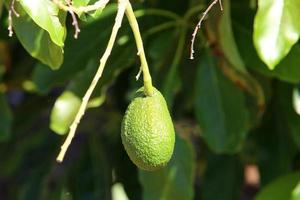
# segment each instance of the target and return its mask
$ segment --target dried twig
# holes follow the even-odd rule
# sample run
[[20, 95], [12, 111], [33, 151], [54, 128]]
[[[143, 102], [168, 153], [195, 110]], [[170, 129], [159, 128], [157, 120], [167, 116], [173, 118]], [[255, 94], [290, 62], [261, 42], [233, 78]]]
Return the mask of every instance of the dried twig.
[[193, 32], [191, 41], [190, 54], [190, 59], [194, 59], [194, 44], [196, 36], [198, 31], [201, 27], [203, 21], [207, 15], [208, 13], [212, 8], [215, 4], [219, 2], [220, 6], [220, 9], [223, 10], [222, 4], [221, 0], [214, 0], [207, 8], [202, 15], [202, 16], [196, 26]]
[[61, 147], [61, 150], [57, 158], [57, 162], [62, 162], [65, 154], [75, 134], [75, 132], [80, 121], [85, 112], [88, 102], [98, 82], [101, 77], [106, 63], [108, 58], [111, 53], [114, 44], [116, 39], [117, 34], [122, 22], [127, 4], [128, 0], [119, 0], [119, 5], [117, 14], [110, 38], [106, 49], [103, 55], [100, 60], [100, 64], [96, 73], [90, 85], [83, 98], [78, 112], [75, 117], [75, 119], [72, 124], [71, 124], [69, 133], [64, 143]]
[[[74, 38], [77, 39], [78, 37], [79, 32], [80, 34], [80, 29], [78, 23], [77, 18], [73, 10], [71, 9], [70, 9], [67, 11], [71, 14], [72, 20], [73, 21], [72, 24], [73, 25], [75, 29]], [[65, 0], [69, 8], [72, 6], [72, 1], [70, 0]]]
[[15, 1], [16, 0], [12, 0], [10, 6], [8, 16], [8, 20], [9, 26], [8, 24], [9, 37], [12, 37], [13, 33], [12, 20], [12, 14], [13, 14], [17, 17], [19, 17], [20, 16], [17, 11], [16, 11], [14, 7]]

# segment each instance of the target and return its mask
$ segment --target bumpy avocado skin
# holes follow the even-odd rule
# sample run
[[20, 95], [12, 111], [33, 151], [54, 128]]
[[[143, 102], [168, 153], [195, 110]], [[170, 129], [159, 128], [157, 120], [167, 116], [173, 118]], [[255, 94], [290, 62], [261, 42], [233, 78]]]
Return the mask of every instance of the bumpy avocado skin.
[[159, 91], [154, 88], [154, 94], [150, 97], [144, 95], [144, 90], [142, 86], [136, 93], [135, 97], [128, 107], [122, 122], [121, 134], [122, 142], [129, 157], [139, 168], [149, 171], [153, 171], [161, 168], [165, 166], [171, 158], [173, 153], [175, 141], [175, 133], [171, 117], [169, 113], [165, 99]]

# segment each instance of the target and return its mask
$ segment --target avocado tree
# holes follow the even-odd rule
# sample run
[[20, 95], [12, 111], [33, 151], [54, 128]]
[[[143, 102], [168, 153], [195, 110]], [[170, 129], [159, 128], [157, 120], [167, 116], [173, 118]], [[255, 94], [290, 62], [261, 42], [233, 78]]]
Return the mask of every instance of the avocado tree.
[[119, 0], [0, 0], [0, 199], [101, 199], [190, 200], [194, 199], [213, 200], [300, 200], [300, 88], [300, 43], [300, 0], [190, 0], [186, 1], [154, 0], [141, 1]]

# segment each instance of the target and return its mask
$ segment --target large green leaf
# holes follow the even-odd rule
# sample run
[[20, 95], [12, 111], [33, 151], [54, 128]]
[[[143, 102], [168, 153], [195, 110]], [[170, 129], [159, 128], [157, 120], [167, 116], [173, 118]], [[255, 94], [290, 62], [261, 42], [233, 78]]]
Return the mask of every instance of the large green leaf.
[[[233, 11], [233, 15], [235, 20], [236, 20], [233, 26], [235, 34], [235, 39], [236, 39], [240, 54], [245, 62], [246, 66], [259, 72], [267, 76], [271, 77], [275, 77], [288, 82], [296, 83], [300, 82], [300, 67], [299, 69], [300, 61], [299, 57], [300, 49], [300, 45], [298, 44], [294, 45], [290, 52], [277, 66], [274, 70], [270, 70], [259, 58], [256, 51], [252, 41], [252, 36], [253, 12], [245, 5], [241, 7], [237, 7]], [[244, 17], [240, 19], [241, 11]], [[243, 2], [245, 4], [247, 3]]]
[[63, 49], [59, 46], [52, 42], [48, 33], [35, 24], [28, 15], [24, 11], [19, 4], [15, 4], [16, 8], [21, 17], [15, 17], [13, 14], [13, 24], [14, 30], [17, 36], [21, 43], [31, 56], [36, 58], [45, 64], [50, 66], [53, 69], [57, 69], [62, 64], [63, 60]]
[[205, 140], [211, 149], [220, 153], [234, 153], [241, 149], [244, 140], [247, 134], [249, 127], [249, 114], [244, 101], [244, 95], [240, 89], [236, 87], [233, 83], [225, 77], [217, 67], [214, 58], [208, 55], [205, 55], [199, 65], [197, 73], [195, 89], [195, 113], [202, 131], [202, 135]]
[[193, 182], [195, 167], [194, 161], [195, 157], [193, 148], [189, 142], [177, 136], [176, 140], [175, 149], [173, 157], [167, 167], [157, 171], [153, 172], [148, 172], [140, 170], [140, 179], [143, 189], [143, 199], [146, 200], [155, 200], [153, 199], [162, 200], [193, 200]]
[[293, 45], [298, 41], [300, 32], [300, 25], [299, 21], [300, 15], [300, 1], [296, 0], [258, 0], [258, 9], [257, 13], [255, 17], [254, 28], [254, 43], [258, 53], [261, 59], [267, 64], [270, 69], [274, 69], [277, 64], [287, 55]]
[[290, 200], [292, 196], [292, 192], [295, 187], [299, 181], [300, 179], [300, 173], [293, 173], [281, 177], [271, 183], [261, 190], [261, 192], [256, 196], [255, 200]]
[[210, 154], [208, 157], [206, 169], [204, 174], [203, 193], [203, 200], [241, 200], [240, 193], [242, 188], [243, 180], [243, 168], [241, 163], [238, 158], [234, 156], [214, 155]]
[[11, 132], [12, 120], [12, 114], [8, 104], [3, 93], [0, 92], [0, 141], [2, 141], [6, 140], [9, 136]]
[[60, 9], [51, 1], [49, 0], [37, 1], [33, 4], [31, 0], [21, 0], [19, 1], [23, 8], [26, 12], [37, 25], [48, 32], [52, 41], [57, 45], [61, 47], [65, 46], [64, 45], [64, 41], [66, 33], [65, 22], [65, 15], [61, 13], [60, 14]]

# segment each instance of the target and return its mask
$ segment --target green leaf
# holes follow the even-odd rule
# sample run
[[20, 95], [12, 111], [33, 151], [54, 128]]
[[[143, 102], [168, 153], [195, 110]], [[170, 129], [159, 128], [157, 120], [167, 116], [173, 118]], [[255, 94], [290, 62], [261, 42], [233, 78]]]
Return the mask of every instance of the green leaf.
[[274, 181], [262, 189], [256, 197], [255, 200], [287, 200], [291, 199], [292, 195], [293, 187], [294, 189], [300, 179], [300, 173], [293, 173], [286, 175], [279, 178]]
[[3, 93], [0, 93], [0, 141], [4, 141], [7, 140], [11, 132], [12, 120], [12, 114], [8, 104]]
[[60, 13], [60, 9], [51, 1], [49, 0], [37, 1], [33, 4], [31, 0], [21, 0], [19, 1], [23, 8], [26, 12], [37, 25], [48, 32], [52, 41], [57, 45], [61, 47], [65, 46], [64, 45], [64, 41], [66, 33], [65, 22], [65, 14]]
[[245, 104], [244, 94], [231, 81], [226, 78], [216, 66], [216, 62], [213, 57], [206, 55], [202, 58], [198, 68], [195, 89], [195, 105], [196, 117], [202, 131], [202, 136], [212, 150], [219, 153], [234, 153], [240, 150], [249, 128], [249, 114]]
[[177, 136], [176, 140], [175, 149], [173, 157], [168, 165], [164, 168], [160, 170], [153, 172], [148, 172], [140, 170], [139, 174], [141, 183], [143, 188], [143, 199], [146, 200], [160, 199], [163, 200], [193, 200], [193, 184], [194, 180], [195, 166], [194, 161], [195, 157], [193, 148], [189, 142]]
[[230, 1], [228, 0], [223, 0], [224, 11], [222, 13], [220, 21], [219, 30], [219, 38], [221, 47], [225, 56], [232, 65], [234, 67], [239, 71], [245, 74], [247, 73], [247, 71], [244, 63], [238, 51], [238, 50], [234, 37], [232, 28], [231, 15], [231, 10]]
[[18, 4], [14, 5], [21, 17], [15, 17], [13, 14], [13, 24], [14, 30], [18, 38], [24, 47], [29, 53], [33, 57], [37, 58], [39, 60], [43, 63], [50, 66], [53, 69], [57, 69], [62, 64], [63, 60], [63, 49], [59, 46], [52, 42], [50, 38], [48, 33], [44, 30], [37, 26]]
[[239, 157], [233, 156], [229, 156], [221, 155], [221, 156], [210, 154], [208, 156], [206, 169], [204, 174], [203, 187], [203, 200], [240, 200], [241, 198], [239, 194], [242, 189], [243, 181], [243, 167], [241, 163], [238, 158]]
[[286, 81], [293, 83], [298, 83], [300, 80], [300, 67], [299, 69], [300, 61], [299, 57], [300, 51], [300, 45], [298, 44], [294, 45], [290, 52], [277, 66], [274, 70], [270, 70], [259, 58], [256, 51], [252, 41], [252, 27], [253, 22], [251, 17], [252, 13], [248, 10], [244, 8], [236, 8], [234, 14], [236, 20], [239, 16], [239, 13], [236, 11], [240, 9], [242, 13], [243, 12], [245, 16], [249, 16], [249, 19], [239, 22], [236, 21], [233, 25], [235, 34], [235, 38], [241, 55], [246, 64], [246, 66], [263, 74], [269, 77], [275, 77], [280, 79]]
[[254, 28], [254, 43], [258, 53], [261, 59], [267, 64], [270, 69], [274, 69], [277, 64], [288, 54], [292, 46], [298, 41], [300, 33], [300, 25], [299, 21], [300, 15], [300, 1], [296, 0], [258, 0], [258, 9], [257, 13], [255, 17]]

